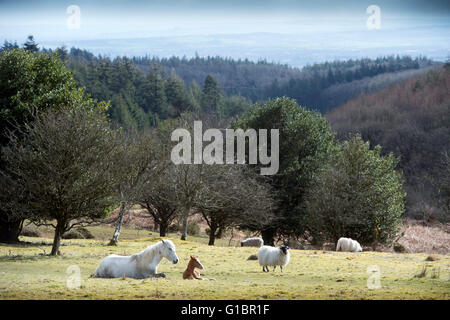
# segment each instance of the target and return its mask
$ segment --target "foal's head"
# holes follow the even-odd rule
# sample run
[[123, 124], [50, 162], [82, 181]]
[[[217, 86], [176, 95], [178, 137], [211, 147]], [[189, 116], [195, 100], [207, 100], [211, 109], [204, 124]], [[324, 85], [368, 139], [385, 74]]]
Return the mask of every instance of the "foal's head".
[[204, 269], [203, 265], [201, 263], [198, 258], [194, 256], [190, 256], [190, 258], [189, 265], [194, 266], [196, 268], [200, 269], [200, 270]]

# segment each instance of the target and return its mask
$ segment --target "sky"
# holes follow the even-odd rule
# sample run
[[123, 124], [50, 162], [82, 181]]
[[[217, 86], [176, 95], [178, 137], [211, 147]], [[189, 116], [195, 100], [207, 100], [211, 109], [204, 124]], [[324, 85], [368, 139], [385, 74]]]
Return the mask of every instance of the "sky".
[[[305, 59], [295, 57], [302, 56], [322, 60], [332, 57], [339, 58], [396, 53], [422, 54], [444, 61], [449, 54], [450, 32], [450, 1], [432, 0], [426, 1], [412, 0], [408, 1], [376, 0], [314, 1], [276, 0], [231, 0], [225, 1], [203, 0], [138, 0], [128, 1], [44, 0], [38, 1], [16, 0], [0, 0], [0, 40], [23, 42], [28, 35], [32, 34], [41, 46], [53, 48], [61, 45], [81, 47], [105, 55], [155, 55], [162, 56], [181, 55], [192, 56], [196, 53], [202, 55], [225, 55], [237, 58], [264, 59], [297, 65], [305, 63]], [[367, 22], [372, 13], [366, 11], [371, 4], [380, 8], [380, 29], [368, 29]], [[77, 10], [70, 9], [74, 4]]]

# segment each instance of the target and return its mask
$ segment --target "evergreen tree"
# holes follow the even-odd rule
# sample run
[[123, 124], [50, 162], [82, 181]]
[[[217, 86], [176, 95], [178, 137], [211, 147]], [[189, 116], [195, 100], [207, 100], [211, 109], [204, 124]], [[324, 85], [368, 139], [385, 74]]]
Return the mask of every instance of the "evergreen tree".
[[221, 100], [221, 95], [220, 90], [218, 84], [214, 78], [210, 74], [205, 78], [204, 85], [201, 105], [203, 112], [211, 112], [216, 113], [219, 108]]
[[31, 35], [30, 34], [27, 38], [27, 41], [24, 43], [23, 48], [26, 50], [34, 53], [39, 51], [38, 45], [35, 41], [33, 36]]

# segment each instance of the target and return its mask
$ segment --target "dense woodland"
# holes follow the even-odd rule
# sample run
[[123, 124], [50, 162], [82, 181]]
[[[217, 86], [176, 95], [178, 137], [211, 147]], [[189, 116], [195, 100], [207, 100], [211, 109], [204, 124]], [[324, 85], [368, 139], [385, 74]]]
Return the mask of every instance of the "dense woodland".
[[269, 63], [265, 61], [253, 62], [246, 60], [235, 60], [218, 57], [195, 58], [191, 59], [174, 57], [165, 59], [151, 58], [135, 58], [119, 57], [112, 59], [94, 55], [88, 51], [72, 48], [69, 52], [63, 48], [56, 50], [69, 68], [73, 70], [75, 79], [96, 99], [111, 101], [112, 107], [110, 112], [111, 118], [124, 127], [144, 128], [156, 125], [158, 119], [176, 118], [183, 111], [201, 111], [212, 112], [223, 118], [229, 118], [246, 112], [253, 103], [277, 97], [285, 96], [295, 99], [299, 105], [324, 113], [364, 93], [372, 92], [433, 68], [436, 64], [425, 58], [398, 57], [390, 56], [373, 60], [369, 59], [328, 62], [304, 67], [302, 70], [284, 65]]
[[[183, 220], [182, 239], [186, 239], [188, 216], [194, 212], [201, 213], [209, 225], [210, 244], [228, 228], [239, 228], [261, 233], [266, 243], [308, 234], [314, 242], [335, 241], [340, 233], [355, 237], [365, 244], [391, 243], [394, 239], [405, 210], [404, 198], [407, 194], [406, 215], [417, 215], [417, 208], [421, 205], [422, 217], [433, 212], [436, 219], [447, 220], [448, 216], [449, 121], [449, 64], [439, 68], [425, 58], [395, 57], [317, 64], [300, 70], [280, 65], [216, 58], [177, 59], [121, 58], [110, 59], [77, 49], [41, 50], [30, 36], [21, 49], [17, 44], [5, 43], [0, 53], [1, 153], [0, 171], [1, 175], [0, 241], [16, 241], [24, 219], [56, 227], [53, 254], [57, 254], [61, 235], [78, 224], [86, 224], [103, 217], [114, 207], [120, 207], [119, 220], [111, 244], [117, 243], [123, 215], [130, 206], [140, 203], [160, 226], [162, 236], [175, 218]], [[280, 169], [276, 175], [262, 178], [257, 166], [175, 165], [168, 162], [171, 144], [170, 133], [179, 126], [191, 131], [194, 119], [203, 120], [207, 128], [229, 128], [280, 129]], [[323, 93], [331, 88], [346, 88], [355, 83], [359, 89], [344, 93], [337, 101], [344, 101], [374, 88], [381, 91], [373, 94], [365, 94], [324, 116]], [[231, 90], [217, 74], [254, 82], [260, 94]], [[425, 75], [397, 84], [409, 75], [416, 75], [418, 70], [430, 71]], [[385, 85], [368, 86], [367, 78], [385, 81]], [[324, 193], [330, 198], [323, 202]], [[379, 90], [390, 83], [395, 85]]]

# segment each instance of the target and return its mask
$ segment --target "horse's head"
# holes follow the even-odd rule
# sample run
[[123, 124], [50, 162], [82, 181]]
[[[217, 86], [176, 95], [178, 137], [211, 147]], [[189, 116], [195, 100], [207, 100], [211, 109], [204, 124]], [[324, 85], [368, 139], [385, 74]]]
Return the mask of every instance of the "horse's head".
[[199, 269], [203, 270], [204, 268], [200, 261], [197, 257], [193, 256], [190, 256], [190, 263], [194, 265], [194, 267]]
[[176, 254], [175, 247], [172, 241], [170, 240], [162, 240], [161, 252], [163, 256], [174, 264], [175, 264], [179, 261], [177, 256]]

